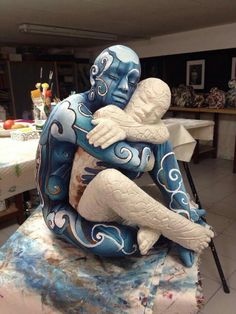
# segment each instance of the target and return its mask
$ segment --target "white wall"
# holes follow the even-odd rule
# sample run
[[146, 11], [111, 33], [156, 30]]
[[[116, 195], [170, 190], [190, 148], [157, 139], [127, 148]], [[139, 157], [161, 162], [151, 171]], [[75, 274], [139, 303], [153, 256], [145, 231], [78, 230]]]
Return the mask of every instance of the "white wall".
[[[149, 57], [194, 52], [212, 50], [225, 49], [232, 48], [236, 48], [236, 23], [231, 23], [233, 24], [229, 24], [200, 29], [177, 33], [154, 37], [148, 40], [138, 40], [134, 41], [122, 42], [120, 43], [130, 47], [134, 49], [141, 58], [145, 57]], [[78, 54], [81, 53], [85, 56], [89, 58], [93, 58], [104, 49], [107, 45], [105, 46], [99, 46], [91, 48], [87, 48], [78, 49]]]
[[147, 57], [185, 53], [202, 51], [223, 49], [232, 48], [236, 48], [236, 23], [232, 23], [234, 24], [229, 24], [201, 29], [172, 34], [154, 37], [149, 40], [135, 41], [126, 42], [125, 44], [129, 46], [135, 50], [140, 57]]

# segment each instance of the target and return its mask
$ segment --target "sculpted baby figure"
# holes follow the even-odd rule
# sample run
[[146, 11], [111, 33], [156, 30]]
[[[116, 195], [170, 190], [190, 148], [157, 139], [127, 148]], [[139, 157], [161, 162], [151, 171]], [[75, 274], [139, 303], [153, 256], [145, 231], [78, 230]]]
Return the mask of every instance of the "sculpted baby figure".
[[[119, 171], [114, 169], [105, 169], [98, 160], [79, 148], [75, 155], [71, 175], [69, 191], [69, 202], [85, 219], [92, 221], [101, 221], [105, 222], [114, 221], [124, 224], [139, 226], [137, 240], [141, 254], [145, 255], [158, 239], [161, 234], [185, 247], [196, 251], [200, 251], [207, 246], [213, 233], [209, 230], [204, 230], [205, 235], [198, 233], [202, 227], [172, 212], [160, 203], [153, 199]], [[90, 144], [105, 149], [118, 141], [127, 140], [134, 142], [143, 142], [155, 144], [161, 144], [168, 140], [169, 136], [168, 130], [161, 119], [170, 104], [171, 94], [168, 85], [158, 78], [150, 78], [140, 82], [128, 104], [124, 110], [112, 105], [104, 107], [95, 112], [92, 123], [97, 126], [86, 135]], [[153, 169], [155, 160], [152, 154], [146, 171]], [[103, 201], [101, 201], [101, 187], [101, 183], [106, 190]], [[91, 178], [91, 173], [97, 175], [89, 184], [86, 178]]]

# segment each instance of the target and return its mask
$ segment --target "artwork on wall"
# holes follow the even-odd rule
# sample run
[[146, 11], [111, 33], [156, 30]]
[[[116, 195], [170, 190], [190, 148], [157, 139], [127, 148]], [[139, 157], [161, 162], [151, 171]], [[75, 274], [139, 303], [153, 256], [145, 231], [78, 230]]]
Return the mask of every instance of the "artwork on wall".
[[233, 59], [232, 57], [232, 61], [231, 74], [231, 79], [236, 79], [236, 57], [234, 57]]
[[187, 61], [186, 83], [186, 85], [191, 86], [195, 89], [204, 89], [205, 68], [205, 60], [193, 60], [191, 61]]

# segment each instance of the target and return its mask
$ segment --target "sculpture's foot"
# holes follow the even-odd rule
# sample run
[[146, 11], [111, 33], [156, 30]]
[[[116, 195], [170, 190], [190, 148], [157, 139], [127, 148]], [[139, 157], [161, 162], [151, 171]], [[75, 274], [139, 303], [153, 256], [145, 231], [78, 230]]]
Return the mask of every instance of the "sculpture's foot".
[[139, 248], [141, 255], [146, 255], [148, 252], [158, 240], [161, 234], [161, 233], [155, 230], [151, 229], [147, 227], [140, 227], [140, 228], [137, 235], [137, 240], [139, 247]]
[[186, 248], [192, 250], [196, 252], [200, 252], [204, 249], [208, 247], [209, 243], [214, 235], [213, 231], [207, 226], [205, 227], [196, 223], [194, 223], [187, 219], [177, 214], [174, 214], [170, 212], [169, 216], [169, 220], [168, 227], [161, 230], [163, 235], [168, 238]]
[[177, 248], [178, 255], [180, 259], [184, 265], [184, 266], [188, 267], [192, 267], [193, 264], [195, 260], [195, 256], [196, 254], [194, 251], [187, 249], [179, 245], [177, 245], [176, 250]]

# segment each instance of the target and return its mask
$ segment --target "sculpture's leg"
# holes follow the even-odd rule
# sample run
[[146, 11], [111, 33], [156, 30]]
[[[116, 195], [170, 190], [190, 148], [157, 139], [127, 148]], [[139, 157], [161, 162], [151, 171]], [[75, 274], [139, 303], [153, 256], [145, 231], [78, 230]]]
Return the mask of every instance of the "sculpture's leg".
[[[166, 202], [166, 206], [173, 211], [180, 214], [193, 221], [201, 221], [200, 217], [203, 211], [196, 209], [190, 207], [190, 201], [188, 196], [184, 185], [182, 176], [174, 153], [171, 145], [168, 141], [162, 144], [155, 145], [153, 150], [155, 157], [155, 164], [154, 168], [150, 173], [151, 176], [160, 189]], [[194, 259], [194, 253], [181, 247], [178, 247], [179, 254], [181, 259], [186, 266], [192, 266]]]
[[119, 217], [124, 221], [134, 225], [150, 228], [162, 233], [166, 237], [176, 242], [185, 247], [195, 251], [200, 251], [206, 247], [213, 236], [213, 232], [202, 226], [194, 223], [187, 219], [169, 210], [164, 206], [155, 200], [143, 191], [132, 181], [115, 169], [108, 169], [100, 172], [88, 185], [82, 197], [78, 206], [78, 212], [86, 219], [92, 221], [110, 221], [115, 220]]

